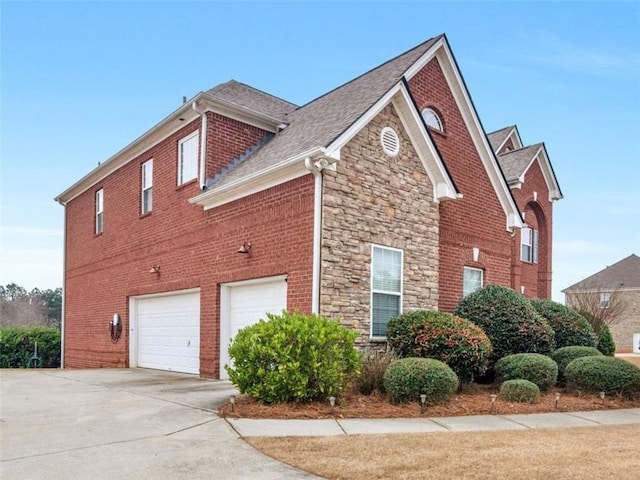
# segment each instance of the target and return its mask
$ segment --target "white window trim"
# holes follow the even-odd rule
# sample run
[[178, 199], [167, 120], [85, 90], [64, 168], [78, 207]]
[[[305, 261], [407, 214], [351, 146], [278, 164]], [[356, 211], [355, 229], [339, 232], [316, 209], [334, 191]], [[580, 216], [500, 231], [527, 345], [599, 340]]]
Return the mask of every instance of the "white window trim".
[[[528, 227], [524, 227], [521, 231], [521, 243], [520, 245], [521, 261], [528, 263], [538, 264], [539, 257], [539, 230]], [[529, 257], [525, 259], [523, 249], [526, 245], [529, 249]], [[525, 231], [529, 231], [529, 243], [525, 243]]]
[[[402, 249], [399, 249], [382, 245], [374, 244], [371, 245], [370, 268], [370, 335], [370, 339], [375, 340], [386, 340], [387, 336], [373, 336], [373, 300], [374, 294], [382, 294], [395, 295], [399, 297], [399, 316], [403, 311], [403, 301], [404, 283], [403, 279], [404, 273], [404, 253]], [[400, 292], [396, 292], [380, 290], [375, 290], [373, 286], [374, 282], [373, 257], [375, 248], [394, 251], [400, 253], [401, 268], [400, 275]]]
[[[143, 163], [141, 167], [141, 214], [143, 215], [147, 214], [151, 212], [153, 208], [153, 159], [149, 159], [149, 160]], [[149, 205], [147, 210], [145, 208], [145, 194], [148, 190], [151, 192]], [[146, 183], [147, 177], [146, 173], [148, 168], [150, 169], [149, 184]]]
[[601, 309], [605, 309], [609, 308], [610, 304], [611, 294], [610, 292], [601, 292], [600, 295], [600, 301], [599, 306]]
[[464, 275], [466, 271], [473, 271], [480, 272], [480, 287], [481, 289], [484, 285], [484, 270], [479, 268], [467, 266], [463, 266], [463, 298], [467, 295], [474, 292], [469, 292], [465, 293], [464, 288]]
[[[426, 125], [430, 128], [439, 132], [443, 132], [444, 130], [443, 124], [442, 120], [440, 116], [433, 108], [427, 107], [422, 110], [421, 115]], [[429, 121], [426, 117], [427, 114], [431, 115], [436, 121], [438, 125], [433, 125], [433, 123]]]
[[178, 168], [177, 185], [180, 186], [185, 184], [193, 180], [198, 178], [199, 162], [199, 150], [196, 146], [195, 170], [194, 175], [189, 178], [183, 179], [183, 172], [182, 149], [182, 145], [195, 137], [199, 137], [199, 131], [197, 130], [187, 136], [178, 141]]
[[103, 233], [104, 229], [104, 189], [102, 188], [95, 192], [95, 234], [99, 234]]

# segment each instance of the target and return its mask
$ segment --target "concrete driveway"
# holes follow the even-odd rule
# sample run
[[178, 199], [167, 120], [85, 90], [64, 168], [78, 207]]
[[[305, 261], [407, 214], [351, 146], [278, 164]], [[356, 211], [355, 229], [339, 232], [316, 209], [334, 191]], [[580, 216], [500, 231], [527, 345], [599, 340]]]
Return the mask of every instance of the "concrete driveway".
[[204, 380], [196, 376], [140, 369], [44, 370], [4, 370], [0, 372], [0, 478], [7, 479], [176, 479], [308, 479], [317, 478], [277, 462], [257, 451], [243, 441], [226, 421], [215, 416], [216, 410], [235, 390], [229, 382]]

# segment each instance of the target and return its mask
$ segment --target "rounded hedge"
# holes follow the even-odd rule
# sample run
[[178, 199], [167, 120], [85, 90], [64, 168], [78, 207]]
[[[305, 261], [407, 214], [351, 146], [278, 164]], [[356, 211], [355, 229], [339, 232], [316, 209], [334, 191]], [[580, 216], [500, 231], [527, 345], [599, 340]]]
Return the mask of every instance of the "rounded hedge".
[[488, 285], [462, 298], [454, 312], [458, 316], [468, 319], [483, 329], [489, 338], [493, 347], [492, 359], [495, 360], [511, 354], [524, 352], [549, 353], [554, 350], [554, 333], [548, 322], [538, 314], [526, 298], [512, 290], [498, 285]]
[[360, 357], [354, 346], [357, 333], [340, 326], [339, 322], [316, 315], [307, 315], [296, 312], [290, 313], [284, 311], [281, 315], [267, 314], [268, 321], [262, 320], [239, 331], [228, 350], [233, 366], [224, 365], [230, 379], [239, 390], [264, 403], [278, 403], [288, 401], [303, 402], [315, 400], [324, 400], [332, 396], [338, 396], [345, 388], [350, 379], [358, 373]]
[[404, 403], [419, 400], [421, 394], [426, 394], [426, 404], [434, 404], [448, 400], [458, 388], [459, 381], [454, 371], [441, 361], [433, 359], [409, 357], [391, 362], [384, 375], [384, 388], [391, 403]]
[[597, 343], [597, 338], [592, 327], [586, 319], [575, 310], [552, 300], [540, 299], [532, 299], [530, 301], [535, 310], [543, 317], [545, 318], [554, 331], [556, 348], [561, 348], [567, 346], [574, 346], [578, 345], [582, 346], [595, 347]]
[[606, 324], [601, 324], [599, 331], [599, 335], [597, 345], [597, 349], [604, 355], [613, 357], [615, 354], [616, 346], [613, 337], [609, 328]]
[[551, 358], [545, 355], [534, 353], [521, 353], [507, 356], [500, 359], [495, 365], [496, 380], [500, 383], [507, 380], [520, 379], [527, 380], [535, 384], [542, 390], [546, 390], [555, 385], [558, 373], [558, 366]]
[[456, 316], [450, 313], [427, 311], [417, 311], [404, 314], [390, 320], [387, 326], [387, 342], [401, 357], [414, 357], [433, 358], [441, 361], [448, 365], [457, 375], [461, 382], [469, 383], [482, 374], [487, 370], [492, 349], [490, 340], [481, 328], [468, 320]]
[[620, 358], [604, 356], [581, 357], [569, 363], [565, 370], [565, 376], [567, 389], [595, 393], [603, 391], [608, 395], [619, 394], [631, 398], [640, 398], [640, 368]]
[[556, 363], [558, 367], [558, 376], [557, 383], [564, 386], [565, 380], [564, 372], [567, 365], [577, 358], [593, 356], [602, 356], [602, 353], [596, 347], [578, 346], [565, 346], [554, 351], [550, 356]]
[[[61, 351], [61, 333], [59, 329], [50, 327], [38, 326], [20, 327], [14, 326], [0, 327], [0, 368], [25, 368], [38, 366], [44, 368], [56, 368], [60, 367]], [[41, 363], [37, 364], [37, 360], [31, 360], [36, 351], [37, 343], [37, 355]]]
[[507, 401], [523, 403], [538, 403], [540, 396], [540, 389], [535, 383], [522, 379], [515, 379], [513, 380], [508, 380], [502, 383], [499, 390], [500, 396], [503, 400]]

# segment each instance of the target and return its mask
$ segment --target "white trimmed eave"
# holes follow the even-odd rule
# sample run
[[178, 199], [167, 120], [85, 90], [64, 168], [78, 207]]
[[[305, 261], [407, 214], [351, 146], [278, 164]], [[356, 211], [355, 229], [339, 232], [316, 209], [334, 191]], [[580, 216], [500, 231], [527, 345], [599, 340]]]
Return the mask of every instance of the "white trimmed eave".
[[470, 97], [455, 62], [446, 38], [442, 37], [407, 70], [405, 77], [409, 80], [425, 66], [434, 57], [438, 59], [439, 63], [460, 111], [495, 192], [506, 216], [506, 230], [510, 232], [515, 228], [522, 228], [524, 224], [508, 185], [482, 127]]
[[438, 202], [442, 200], [453, 200], [461, 197], [447, 172], [435, 146], [428, 134], [420, 117], [413, 104], [403, 82], [401, 80], [383, 96], [363, 115], [326, 148], [327, 155], [333, 158], [340, 158], [341, 148], [345, 145], [383, 110], [391, 102], [397, 112], [404, 127], [407, 132], [416, 151], [434, 188], [434, 201]]
[[223, 101], [205, 92], [201, 92], [186, 102], [164, 119], [107, 160], [94, 169], [58, 196], [54, 200], [64, 205], [120, 168], [198, 118], [200, 116], [191, 108], [194, 101], [203, 111], [211, 111], [232, 119], [275, 133], [281, 121]]
[[551, 202], [562, 199], [563, 197], [558, 183], [554, 173], [544, 145], [543, 143], [536, 155], [536, 160], [537, 158], [550, 195], [548, 199]]
[[[305, 165], [305, 159], [329, 158], [324, 148], [317, 147], [313, 149], [308, 150], [268, 168], [246, 176], [233, 182], [227, 183], [219, 187], [214, 186], [195, 197], [189, 199], [189, 203], [202, 206], [205, 211], [223, 205], [306, 175], [311, 173]], [[330, 159], [337, 161], [336, 157]]]

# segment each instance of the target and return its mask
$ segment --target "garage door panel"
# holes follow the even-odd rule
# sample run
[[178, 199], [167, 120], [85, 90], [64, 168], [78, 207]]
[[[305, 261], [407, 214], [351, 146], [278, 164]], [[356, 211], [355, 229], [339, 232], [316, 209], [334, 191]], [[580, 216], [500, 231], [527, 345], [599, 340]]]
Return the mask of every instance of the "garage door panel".
[[199, 373], [200, 314], [200, 306], [199, 293], [180, 293], [148, 298], [141, 298], [137, 300], [137, 350], [138, 354], [137, 365], [144, 368], [150, 368], [191, 373]]

